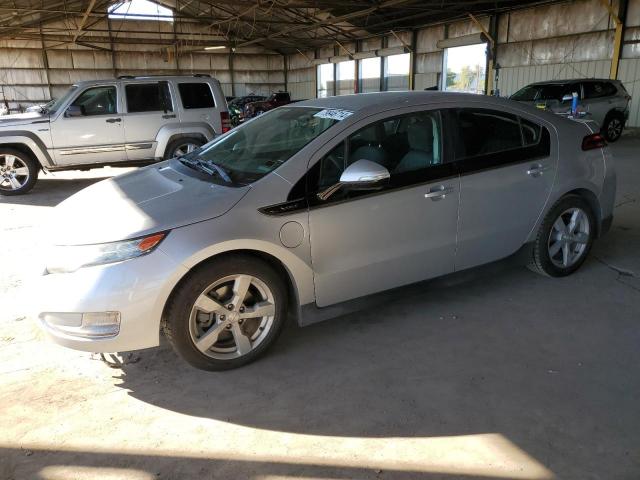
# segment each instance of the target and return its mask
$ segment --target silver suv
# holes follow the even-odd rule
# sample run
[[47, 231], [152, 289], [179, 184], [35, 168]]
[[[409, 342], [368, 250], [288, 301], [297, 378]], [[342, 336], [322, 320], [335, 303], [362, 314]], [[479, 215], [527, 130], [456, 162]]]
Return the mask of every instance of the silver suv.
[[531, 84], [521, 89], [510, 97], [513, 100], [531, 104], [539, 108], [551, 110], [555, 113], [568, 113], [571, 108], [573, 92], [577, 93], [579, 100], [579, 109], [585, 112], [600, 125], [602, 133], [609, 142], [614, 142], [619, 139], [629, 115], [629, 106], [631, 98], [621, 81], [605, 79], [575, 79], [569, 80], [540, 82]]
[[127, 351], [159, 345], [161, 328], [176, 350], [195, 367], [213, 370], [230, 368], [252, 361], [273, 344], [288, 314], [303, 325], [343, 314], [362, 305], [365, 300], [398, 302], [407, 285], [502, 259], [518, 252], [527, 257], [532, 269], [549, 276], [565, 276], [579, 269], [595, 240], [611, 225], [616, 181], [612, 160], [604, 141], [588, 121], [574, 121], [504, 99], [466, 94], [430, 92], [387, 92], [325, 98], [282, 106], [255, 118], [192, 153], [97, 183], [60, 203], [50, 216], [52, 248], [46, 254], [44, 273], [34, 287], [33, 315], [54, 341], [72, 348], [97, 352]]
[[6, 116], [0, 119], [0, 195], [14, 195], [26, 193], [34, 186], [40, 170], [51, 171], [94, 168], [109, 165], [136, 165], [179, 156], [188, 153], [231, 128], [226, 100], [217, 80], [206, 75], [189, 76], [121, 77], [117, 79], [80, 82], [74, 85], [58, 100], [38, 111]]

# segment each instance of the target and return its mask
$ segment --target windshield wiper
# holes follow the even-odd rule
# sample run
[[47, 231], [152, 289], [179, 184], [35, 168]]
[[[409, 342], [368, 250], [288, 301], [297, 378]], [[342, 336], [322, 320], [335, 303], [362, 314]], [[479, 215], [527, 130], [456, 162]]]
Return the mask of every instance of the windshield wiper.
[[203, 162], [202, 160], [196, 159], [178, 158], [181, 162], [196, 168], [212, 176], [217, 174], [222, 179], [227, 183], [233, 183], [231, 179], [225, 170], [221, 167], [212, 162]]

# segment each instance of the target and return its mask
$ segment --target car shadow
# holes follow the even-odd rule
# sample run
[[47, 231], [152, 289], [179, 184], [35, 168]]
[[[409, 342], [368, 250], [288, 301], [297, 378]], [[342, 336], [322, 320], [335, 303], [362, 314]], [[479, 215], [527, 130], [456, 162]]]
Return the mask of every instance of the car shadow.
[[[243, 368], [218, 374], [198, 371], [185, 364], [167, 346], [140, 352], [141, 362], [124, 366], [115, 376], [134, 398], [176, 412], [269, 430], [342, 437], [429, 437], [491, 433], [500, 433], [563, 478], [584, 478], [584, 472], [611, 478], [620, 472], [628, 472], [632, 462], [627, 453], [639, 442], [637, 404], [640, 387], [640, 377], [624, 373], [627, 367], [639, 363], [637, 322], [606, 267], [593, 260], [571, 278], [550, 280], [518, 267], [448, 286], [436, 282], [419, 294], [301, 329], [289, 326], [265, 358]], [[613, 322], [590, 312], [606, 311]], [[609, 457], [606, 467], [597, 459]]]
[[69, 179], [53, 178], [49, 178], [45, 175], [41, 175], [33, 189], [29, 192], [23, 195], [9, 196], [0, 196], [0, 203], [10, 204], [40, 206], [53, 207], [57, 205], [68, 197], [93, 184], [100, 181], [112, 177], [108, 176], [89, 178], [75, 178]]

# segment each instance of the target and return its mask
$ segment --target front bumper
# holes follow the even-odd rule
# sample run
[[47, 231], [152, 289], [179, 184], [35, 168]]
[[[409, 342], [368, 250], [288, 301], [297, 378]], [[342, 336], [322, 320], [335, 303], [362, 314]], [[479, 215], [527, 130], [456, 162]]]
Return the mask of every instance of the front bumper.
[[[161, 316], [166, 301], [173, 287], [187, 270], [173, 261], [158, 248], [150, 254], [118, 263], [82, 268], [72, 273], [44, 274], [36, 280], [32, 290], [36, 299], [32, 315], [49, 338], [56, 343], [73, 349], [94, 352], [120, 352], [158, 346]], [[106, 332], [97, 328], [85, 319], [97, 319], [118, 317], [118, 326]]]

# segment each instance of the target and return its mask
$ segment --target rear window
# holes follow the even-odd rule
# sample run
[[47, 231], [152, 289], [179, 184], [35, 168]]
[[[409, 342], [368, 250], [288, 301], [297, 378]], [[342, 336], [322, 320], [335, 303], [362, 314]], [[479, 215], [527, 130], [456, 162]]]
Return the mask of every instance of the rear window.
[[188, 83], [179, 83], [178, 88], [181, 97], [183, 108], [188, 109], [215, 108], [215, 103], [211, 89], [208, 83], [196, 83], [190, 82]]
[[168, 111], [173, 111], [168, 85], [166, 82], [157, 82], [159, 83], [139, 84], [129, 84], [125, 86], [128, 112], [132, 113], [141, 112]]

